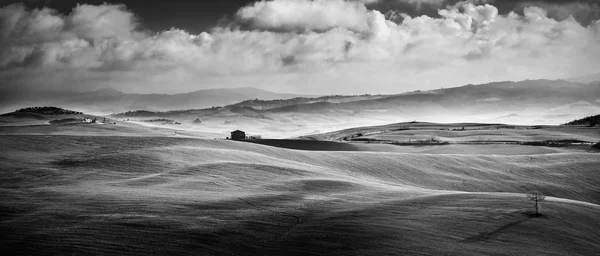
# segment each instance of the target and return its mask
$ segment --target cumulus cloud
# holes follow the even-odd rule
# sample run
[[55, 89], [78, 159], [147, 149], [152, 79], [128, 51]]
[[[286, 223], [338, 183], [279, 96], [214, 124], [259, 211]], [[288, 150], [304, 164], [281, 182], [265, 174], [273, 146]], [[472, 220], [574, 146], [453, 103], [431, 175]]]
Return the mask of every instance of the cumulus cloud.
[[423, 5], [429, 5], [429, 6], [437, 8], [442, 6], [442, 3], [446, 0], [397, 0], [398, 2], [402, 2], [410, 4], [415, 6], [417, 10], [421, 9]]
[[102, 48], [107, 46], [111, 40], [119, 43], [132, 40], [135, 34], [136, 25], [133, 18], [133, 14], [129, 12], [121, 5], [78, 5], [69, 16], [62, 16], [54, 10], [46, 8], [29, 11], [21, 4], [13, 4], [0, 9], [0, 22], [2, 29], [2, 34], [0, 52], [0, 69], [18, 66], [79, 66], [90, 67], [99, 65], [104, 53]]
[[20, 88], [41, 89], [93, 89], [112, 86], [124, 91], [147, 92], [178, 92], [217, 87], [255, 86], [278, 91], [313, 93], [386, 93], [435, 88], [493, 81], [568, 77], [597, 72], [600, 66], [600, 22], [596, 21], [586, 26], [571, 18], [560, 20], [552, 18], [548, 9], [532, 6], [525, 7], [520, 14], [512, 12], [503, 16], [494, 5], [462, 2], [439, 10], [439, 17], [403, 15], [402, 21], [392, 22], [377, 10], [369, 10], [359, 1], [289, 0], [260, 1], [237, 11], [238, 19], [249, 23], [250, 28], [220, 27], [196, 35], [176, 28], [155, 33], [139, 31], [136, 16], [121, 5], [78, 5], [70, 14], [60, 14], [50, 9], [27, 10], [20, 3], [0, 8], [0, 79], [5, 82], [0, 89], [11, 90]]
[[85, 39], [93, 40], [99, 38], [109, 38], [113, 37], [124, 38], [131, 38], [134, 31], [137, 26], [133, 13], [127, 11], [124, 5], [110, 5], [104, 4], [99, 6], [87, 5], [79, 5], [73, 9], [72, 13], [66, 18], [67, 29], [72, 32]]
[[448, 0], [357, 0], [364, 3], [368, 5], [369, 4], [379, 3], [386, 2], [394, 2], [410, 4], [416, 7], [414, 8], [421, 9], [423, 5], [427, 5], [433, 7], [441, 7], [443, 3]]
[[526, 2], [519, 3], [516, 8], [517, 10], [521, 10], [526, 7], [534, 6], [539, 7], [547, 11], [547, 16], [560, 21], [573, 17], [574, 18], [583, 24], [589, 24], [599, 19], [600, 17], [600, 6], [598, 3], [582, 2], [552, 3], [545, 2], [539, 1], [524, 1]]
[[240, 20], [250, 23], [253, 27], [261, 29], [291, 31], [324, 31], [334, 28], [341, 27], [357, 31], [363, 31], [367, 29], [366, 25], [367, 11], [365, 5], [360, 2], [353, 2], [341, 0], [286, 0], [264, 1], [264, 0], [242, 8], [237, 12], [237, 16]]

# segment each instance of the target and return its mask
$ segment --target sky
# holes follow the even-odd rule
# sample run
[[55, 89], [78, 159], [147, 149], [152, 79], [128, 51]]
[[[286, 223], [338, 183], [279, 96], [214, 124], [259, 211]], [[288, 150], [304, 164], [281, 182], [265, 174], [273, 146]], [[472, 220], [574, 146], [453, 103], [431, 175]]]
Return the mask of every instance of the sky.
[[600, 69], [600, 0], [564, 1], [537, 0], [531, 1], [509, 0], [290, 0], [152, 1], [38, 0], [12, 1], [0, 0], [0, 93], [63, 91], [86, 91], [107, 88], [136, 93], [178, 93], [211, 88], [254, 87], [279, 92], [307, 94], [360, 94], [396, 93], [499, 81], [534, 79], [558, 79], [597, 73]]

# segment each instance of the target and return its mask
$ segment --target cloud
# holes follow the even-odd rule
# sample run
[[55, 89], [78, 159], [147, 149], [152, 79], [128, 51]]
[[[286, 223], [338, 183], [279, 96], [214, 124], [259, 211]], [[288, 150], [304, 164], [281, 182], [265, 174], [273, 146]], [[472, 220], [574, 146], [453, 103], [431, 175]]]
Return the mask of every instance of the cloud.
[[366, 19], [368, 12], [364, 4], [357, 2], [353, 2], [341, 0], [286, 0], [264, 1], [264, 0], [242, 8], [237, 13], [237, 18], [244, 22], [249, 23], [253, 28], [281, 31], [325, 31], [334, 28], [341, 27], [356, 31], [363, 31], [367, 29]]
[[367, 5], [371, 4], [380, 2], [383, 0], [357, 0], [355, 1], [360, 2], [366, 5]]
[[416, 9], [421, 9], [423, 5], [427, 5], [433, 7], [441, 7], [443, 3], [447, 1], [448, 0], [357, 0], [360, 2], [367, 4], [367, 5], [376, 3], [389, 2], [404, 3], [409, 4], [415, 6]]
[[176, 28], [155, 33], [139, 30], [136, 16], [123, 5], [79, 5], [69, 14], [62, 14], [50, 9], [27, 10], [20, 3], [0, 8], [0, 78], [3, 82], [0, 90], [85, 90], [109, 87], [135, 92], [181, 92], [205, 88], [251, 86], [280, 91], [311, 93], [387, 93], [444, 87], [503, 80], [570, 77], [596, 72], [600, 67], [600, 21], [584, 26], [574, 19], [555, 20], [546, 9], [532, 6], [524, 8], [522, 13], [500, 14], [494, 5], [462, 2], [439, 10], [439, 17], [403, 15], [402, 21], [392, 22], [377, 10], [369, 10], [360, 2], [338, 1], [276, 0], [258, 2], [240, 9], [236, 15], [251, 27], [219, 27], [196, 35]]
[[3, 29], [0, 51], [0, 69], [18, 66], [74, 66], [93, 67], [101, 64], [102, 59], [106, 56], [104, 50], [119, 50], [111, 48], [115, 45], [106, 48], [109, 43], [122, 45], [128, 40], [134, 40], [136, 25], [133, 14], [128, 11], [121, 5], [78, 5], [69, 16], [62, 16], [54, 10], [46, 8], [29, 11], [21, 4], [13, 4], [0, 9], [0, 23]]
[[561, 21], [567, 19], [571, 16], [583, 24], [589, 24], [600, 18], [600, 6], [598, 3], [582, 2], [551, 3], [540, 1], [526, 1], [518, 4], [516, 8], [517, 10], [521, 10], [526, 7], [534, 6], [539, 7], [546, 10], [548, 17]]
[[135, 30], [137, 26], [133, 13], [127, 11], [125, 5], [111, 5], [105, 4], [97, 6], [83, 4], [85, 5], [79, 5], [73, 9], [72, 13], [67, 17], [66, 22], [69, 31], [72, 32], [85, 39], [92, 40], [102, 38], [118, 37], [119, 38], [130, 38]]
[[52, 40], [57, 36], [57, 32], [62, 30], [64, 25], [64, 21], [61, 17], [57, 15], [55, 11], [47, 8], [30, 12], [26, 12], [24, 6], [19, 4], [13, 4], [0, 9], [0, 22], [2, 30], [0, 32], [2, 42], [7, 43], [13, 40], [17, 40], [18, 43], [30, 43], [39, 40], [43, 41]]
[[395, 1], [407, 3], [412, 5], [416, 7], [417, 11], [421, 9], [423, 5], [427, 5], [432, 7], [437, 8], [442, 6], [442, 3], [446, 0], [397, 0]]

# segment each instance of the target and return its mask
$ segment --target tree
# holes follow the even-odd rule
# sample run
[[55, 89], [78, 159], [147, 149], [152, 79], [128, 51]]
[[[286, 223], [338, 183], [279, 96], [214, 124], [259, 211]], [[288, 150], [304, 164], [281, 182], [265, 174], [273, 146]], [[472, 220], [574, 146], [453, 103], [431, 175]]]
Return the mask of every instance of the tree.
[[537, 215], [541, 214], [539, 212], [539, 205], [538, 207], [539, 202], [541, 202], [545, 200], [545, 195], [538, 191], [532, 191], [527, 193], [527, 199], [535, 202], [535, 214]]

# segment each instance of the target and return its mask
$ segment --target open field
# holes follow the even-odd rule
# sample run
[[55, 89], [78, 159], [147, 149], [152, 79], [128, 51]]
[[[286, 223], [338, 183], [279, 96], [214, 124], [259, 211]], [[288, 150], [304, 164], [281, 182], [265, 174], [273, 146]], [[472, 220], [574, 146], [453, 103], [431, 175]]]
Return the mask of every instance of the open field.
[[142, 122], [134, 122], [118, 121], [106, 118], [107, 123], [84, 123], [80, 120], [85, 117], [96, 118], [101, 121], [105, 118], [88, 115], [74, 115], [54, 116], [40, 115], [32, 113], [12, 113], [7, 115], [0, 115], [0, 135], [61, 135], [84, 136], [138, 136], [153, 137], [158, 136], [162, 137], [169, 136], [192, 136], [198, 138], [213, 138], [220, 137], [220, 134], [197, 131], [183, 130], [175, 125], [167, 126], [162, 126], [146, 125]]
[[[174, 137], [145, 136], [0, 135], [0, 145], [7, 145], [0, 154], [0, 244], [0, 250], [14, 254], [73, 254], [280, 255], [382, 255], [414, 254], [443, 255], [597, 255], [600, 250], [600, 221], [600, 162], [597, 154], [583, 150], [512, 145], [481, 150], [481, 145], [454, 145], [426, 147], [410, 147], [413, 152], [376, 152], [359, 149], [351, 151], [294, 150], [241, 142]], [[523, 197], [528, 190], [538, 190], [549, 196], [542, 204], [543, 217], [532, 216], [533, 205]], [[524, 148], [521, 154], [501, 153], [518, 150], [507, 146]]]
[[302, 137], [317, 140], [363, 140], [403, 142], [428, 140], [432, 138], [441, 141], [453, 143], [467, 143], [480, 142], [484, 143], [503, 142], [515, 142], [552, 141], [569, 140], [593, 143], [600, 141], [600, 127], [570, 126], [523, 126], [498, 124], [452, 123], [445, 124], [422, 122], [410, 122], [408, 123], [400, 123], [378, 126], [370, 126], [360, 127], [325, 133], [306, 136]]
[[563, 147], [540, 146], [504, 143], [488, 143], [488, 142], [473, 144], [466, 143], [456, 144], [447, 144], [419, 145], [417, 142], [412, 145], [397, 145], [385, 143], [345, 142], [324, 141], [314, 140], [286, 139], [263, 139], [259, 140], [246, 140], [249, 142], [276, 147], [301, 150], [328, 151], [359, 151], [382, 152], [407, 153], [440, 154], [457, 154], [470, 155], [474, 154], [481, 155], [491, 154], [496, 155], [513, 155], [536, 154], [583, 152], [595, 151], [588, 145], [582, 145]]
[[8, 0], [0, 3], [0, 256], [41, 255], [296, 256], [430, 256], [600, 256], [600, 0], [205, 0], [169, 1], [73, 0]]

